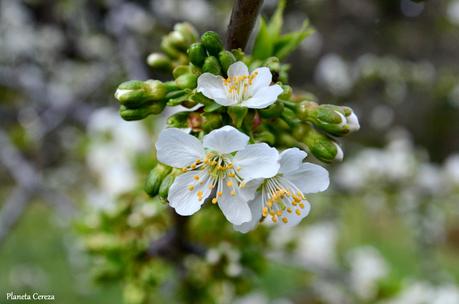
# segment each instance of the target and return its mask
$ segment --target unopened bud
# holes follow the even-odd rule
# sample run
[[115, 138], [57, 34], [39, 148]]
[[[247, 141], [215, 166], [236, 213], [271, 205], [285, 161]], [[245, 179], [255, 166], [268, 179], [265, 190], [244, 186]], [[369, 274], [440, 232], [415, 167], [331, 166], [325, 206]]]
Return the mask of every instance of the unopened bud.
[[197, 84], [197, 77], [193, 74], [189, 74], [184, 74], [178, 77], [176, 80], [177, 87], [180, 89], [192, 89], [196, 88]]
[[218, 56], [219, 52], [223, 50], [223, 44], [221, 39], [219, 35], [215, 32], [211, 31], [206, 31], [201, 37], [201, 41], [204, 46], [210, 55], [217, 56]]
[[162, 100], [164, 101], [157, 101], [150, 105], [138, 108], [127, 108], [126, 106], [122, 105], [120, 107], [119, 113], [122, 118], [127, 121], [141, 120], [152, 114], [158, 114], [162, 112], [166, 105], [166, 101]]
[[160, 186], [163, 180], [166, 176], [171, 170], [171, 167], [166, 166], [162, 164], [158, 163], [150, 172], [147, 178], [144, 186], [144, 190], [148, 195], [152, 197], [156, 196], [159, 192]]
[[278, 58], [276, 57], [270, 57], [264, 62], [263, 66], [267, 67], [269, 68], [271, 72], [275, 72], [279, 73], [280, 71], [280, 62]]
[[225, 72], [228, 71], [229, 66], [236, 62], [236, 58], [235, 57], [230, 51], [224, 50], [220, 52], [218, 57], [223, 71]]
[[308, 148], [311, 153], [319, 160], [326, 163], [330, 163], [334, 161], [341, 161], [343, 158], [343, 152], [341, 148], [334, 140], [327, 136], [321, 133], [312, 127], [310, 127], [304, 139], [304, 142]]
[[268, 118], [279, 117], [282, 113], [284, 109], [284, 105], [282, 102], [276, 101], [276, 102], [272, 104], [266, 108], [259, 110], [260, 116], [264, 118]]
[[147, 58], [147, 64], [154, 69], [169, 71], [172, 67], [172, 62], [168, 57], [161, 53], [151, 53]]
[[189, 23], [187, 22], [182, 22], [184, 23], [179, 23], [174, 26], [174, 31], [180, 33], [184, 38], [185, 39], [188, 46], [192, 43], [196, 41], [198, 37], [198, 33], [196, 29]]
[[230, 106], [227, 108], [227, 112], [231, 119], [233, 124], [236, 128], [240, 128], [248, 112], [248, 108], [247, 107], [239, 106]]
[[350, 108], [324, 104], [324, 105], [309, 107], [305, 112], [306, 121], [308, 121], [313, 124], [317, 127], [326, 132], [334, 136], [342, 136], [346, 135], [352, 131], [355, 131], [359, 129], [359, 123], [357, 117]]
[[123, 83], [119, 85], [115, 93], [115, 98], [118, 99], [121, 105], [124, 105], [130, 108], [134, 108], [141, 107], [150, 102], [160, 100], [164, 98], [167, 92], [166, 86], [161, 82], [157, 80], [148, 80], [146, 81], [132, 80]]
[[292, 87], [288, 85], [282, 85], [283, 92], [277, 97], [280, 99], [285, 100], [289, 100], [291, 98], [292, 94]]
[[266, 131], [262, 131], [255, 134], [255, 141], [258, 142], [264, 142], [272, 146], [273, 145], [276, 143], [276, 138], [274, 134], [269, 131], [265, 130]]
[[190, 62], [194, 65], [200, 67], [202, 67], [207, 56], [206, 51], [202, 43], [193, 43], [189, 48], [188, 50], [188, 54]]
[[176, 79], [182, 75], [189, 73], [190, 73], [190, 67], [187, 65], [178, 65], [173, 69], [172, 74], [174, 78], [175, 79]]
[[172, 185], [175, 180], [175, 178], [182, 172], [178, 169], [172, 169], [172, 170], [163, 180], [160, 187], [159, 192], [159, 196], [164, 199], [167, 199], [169, 189]]
[[166, 36], [162, 39], [160, 47], [163, 52], [170, 58], [173, 59], [177, 59], [180, 57], [181, 53], [173, 44], [170, 37], [168, 36]]
[[217, 75], [221, 75], [221, 67], [217, 58], [213, 56], [210, 56], [205, 59], [202, 69], [203, 72], [208, 72]]

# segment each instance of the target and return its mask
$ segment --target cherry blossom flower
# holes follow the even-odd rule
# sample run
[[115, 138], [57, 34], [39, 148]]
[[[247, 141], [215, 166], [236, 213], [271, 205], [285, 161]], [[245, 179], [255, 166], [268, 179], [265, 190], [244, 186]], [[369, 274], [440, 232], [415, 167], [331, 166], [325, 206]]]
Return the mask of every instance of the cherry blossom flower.
[[226, 106], [235, 106], [237, 105], [250, 108], [259, 109], [265, 108], [274, 103], [283, 90], [279, 85], [270, 85], [272, 81], [272, 75], [268, 67], [261, 67], [256, 69], [250, 74], [248, 68], [243, 62], [239, 61], [229, 66], [227, 74], [229, 78], [225, 78], [209, 73], [204, 73], [198, 78], [197, 91], [221, 105]]
[[303, 163], [303, 159], [307, 156], [306, 152], [302, 151], [297, 148], [291, 148], [284, 151], [280, 154], [280, 167], [278, 173], [274, 176], [263, 181], [258, 191], [256, 196], [249, 204], [252, 214], [252, 221], [239, 225], [235, 225], [235, 230], [245, 233], [255, 228], [260, 219], [264, 218], [268, 221], [288, 226], [293, 226], [299, 223], [301, 219], [308, 215], [310, 210], [310, 204], [306, 199], [305, 194], [319, 192], [326, 190], [329, 185], [329, 178], [328, 171], [322, 167], [311, 163]]
[[249, 137], [231, 126], [224, 126], [205, 135], [202, 144], [199, 139], [176, 128], [170, 128], [162, 131], [156, 144], [157, 157], [160, 162], [173, 167], [182, 169], [183, 173], [177, 177], [169, 190], [168, 197], [169, 204], [181, 215], [191, 215], [198, 211], [206, 199], [212, 196], [211, 202], [219, 206], [226, 218], [235, 225], [239, 225], [252, 219], [248, 201], [254, 198], [256, 190], [259, 184], [259, 179], [272, 177], [279, 171], [279, 155], [276, 149], [269, 147], [266, 143], [248, 144]]

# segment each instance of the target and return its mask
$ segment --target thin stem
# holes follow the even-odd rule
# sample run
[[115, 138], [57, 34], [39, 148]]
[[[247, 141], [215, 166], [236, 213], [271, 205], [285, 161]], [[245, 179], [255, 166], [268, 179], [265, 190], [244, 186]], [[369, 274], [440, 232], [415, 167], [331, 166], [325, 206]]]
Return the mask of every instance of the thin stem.
[[263, 0], [234, 0], [234, 4], [229, 25], [228, 26], [226, 41], [226, 49], [233, 49], [240, 48], [243, 50], [245, 49], [250, 35], [252, 31], [256, 21], [258, 14], [263, 3]]

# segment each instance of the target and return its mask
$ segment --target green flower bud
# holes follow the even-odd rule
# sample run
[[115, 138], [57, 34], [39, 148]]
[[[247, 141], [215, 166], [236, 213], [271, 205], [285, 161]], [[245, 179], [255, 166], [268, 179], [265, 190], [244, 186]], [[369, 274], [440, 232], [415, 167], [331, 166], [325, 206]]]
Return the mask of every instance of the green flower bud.
[[226, 73], [226, 71], [228, 71], [229, 66], [237, 61], [235, 57], [230, 51], [224, 50], [219, 53], [219, 57], [218, 57], [223, 71]]
[[139, 120], [143, 119], [152, 114], [158, 114], [162, 112], [166, 104], [166, 101], [162, 100], [164, 101], [159, 101], [154, 103], [151, 105], [143, 107], [137, 108], [132, 109], [122, 105], [119, 111], [120, 115], [124, 120], [129, 121]]
[[178, 65], [178, 66], [174, 68], [172, 72], [174, 79], [176, 79], [182, 75], [189, 73], [190, 73], [190, 67], [187, 65]]
[[218, 56], [219, 52], [223, 50], [223, 44], [221, 39], [219, 35], [215, 32], [211, 31], [206, 31], [201, 37], [201, 41], [204, 46], [210, 55], [217, 56]]
[[259, 110], [260, 116], [263, 118], [268, 118], [279, 117], [282, 113], [284, 109], [284, 105], [282, 102], [276, 101], [276, 102], [264, 109]]
[[185, 39], [188, 45], [189, 45], [197, 40], [198, 36], [198, 32], [197, 31], [191, 24], [187, 22], [182, 22], [184, 23], [179, 23], [174, 26], [174, 31], [180, 33]]
[[304, 141], [310, 152], [319, 160], [326, 163], [330, 163], [334, 161], [341, 161], [343, 158], [343, 152], [341, 148], [334, 140], [327, 136], [321, 133], [312, 127], [310, 127], [307, 132]]
[[315, 126], [328, 133], [335, 136], [343, 136], [351, 132], [359, 129], [359, 123], [357, 117], [350, 108], [324, 104], [319, 106], [315, 105], [312, 102], [313, 106], [306, 107], [304, 108], [303, 119], [315, 125]]
[[189, 113], [190, 112], [184, 111], [182, 112], [178, 112], [170, 116], [169, 117], [167, 120], [167, 125], [168, 127], [179, 128], [186, 128], [188, 127], [188, 123], [187, 121]]
[[219, 63], [216, 57], [212, 56], [210, 56], [205, 59], [204, 64], [202, 68], [203, 72], [208, 72], [217, 75], [221, 75], [221, 68]]
[[120, 104], [130, 108], [136, 108], [141, 107], [153, 101], [161, 99], [165, 97], [167, 90], [165, 85], [161, 82], [157, 80], [148, 80], [146, 81], [132, 80], [123, 83], [119, 85], [115, 93], [115, 98], [119, 100]]
[[188, 109], [190, 109], [197, 105], [198, 103], [195, 101], [191, 99], [188, 99], [184, 101], [180, 104], [184, 107]]
[[276, 143], [276, 138], [274, 134], [269, 131], [265, 130], [266, 131], [262, 131], [255, 134], [255, 141], [258, 142], [264, 142], [272, 146]]
[[285, 120], [281, 118], [278, 118], [273, 121], [273, 126], [274, 126], [276, 130], [290, 131], [290, 129], [291, 129], [289, 125]]
[[279, 73], [281, 69], [281, 67], [279, 59], [276, 57], [269, 57], [264, 63], [263, 65], [266, 67], [268, 67], [272, 72], [276, 72]]
[[159, 193], [159, 189], [161, 184], [163, 180], [166, 176], [171, 170], [171, 167], [166, 166], [162, 164], [158, 163], [150, 172], [147, 178], [144, 186], [144, 190], [150, 197], [154, 197], [155, 196]]
[[292, 131], [292, 135], [296, 140], [301, 141], [302, 141], [305, 135], [308, 130], [309, 127], [301, 124], [301, 125], [296, 126]]
[[289, 147], [293, 147], [298, 145], [298, 141], [291, 135], [287, 133], [281, 133], [277, 138], [277, 142], [280, 146]]
[[226, 109], [228, 114], [232, 120], [233, 125], [237, 128], [240, 128], [248, 112], [248, 108], [247, 107], [239, 106], [230, 106]]
[[181, 52], [173, 45], [169, 36], [166, 36], [162, 39], [160, 47], [163, 52], [170, 58], [173, 59], [177, 59], [181, 56]]
[[161, 53], [151, 53], [147, 58], [147, 64], [154, 69], [162, 70], [165, 71], [169, 71], [172, 67], [172, 62], [168, 57]]
[[201, 113], [202, 119], [202, 128], [205, 132], [209, 132], [222, 126], [223, 126], [223, 119], [221, 114], [217, 113], [203, 113], [202, 115]]
[[318, 104], [314, 102], [310, 101], [303, 101], [299, 103], [298, 103], [296, 107], [296, 111], [297, 115], [298, 118], [303, 121], [307, 121], [309, 114], [312, 111], [319, 106], [318, 105]]
[[167, 36], [171, 44], [172, 45], [176, 48], [181, 50], [185, 50], [188, 48], [189, 44], [189, 42], [185, 36], [180, 32], [176, 31], [172, 31], [172, 32], [167, 35], [169, 36]]
[[200, 67], [202, 67], [207, 56], [206, 51], [202, 43], [194, 43], [189, 47], [188, 52], [188, 54], [190, 62], [194, 65]]
[[181, 170], [177, 169], [172, 169], [172, 170], [163, 180], [160, 187], [159, 192], [159, 196], [164, 199], [167, 199], [169, 189], [175, 180], [175, 179], [178, 175], [182, 173]]
[[192, 74], [184, 74], [180, 76], [176, 79], [176, 81], [177, 87], [180, 89], [192, 89], [196, 88], [197, 84], [197, 79], [196, 75]]

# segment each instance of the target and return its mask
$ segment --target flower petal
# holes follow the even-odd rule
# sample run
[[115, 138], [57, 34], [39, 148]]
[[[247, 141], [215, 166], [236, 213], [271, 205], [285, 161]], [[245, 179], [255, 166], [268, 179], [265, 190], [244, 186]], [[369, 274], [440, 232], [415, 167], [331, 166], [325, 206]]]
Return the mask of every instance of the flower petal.
[[228, 77], [242, 76], [246, 76], [250, 73], [248, 71], [248, 67], [241, 61], [237, 61], [229, 66], [227, 73]]
[[250, 74], [253, 75], [256, 73], [256, 75], [253, 80], [252, 84], [249, 88], [249, 94], [252, 96], [256, 94], [256, 93], [259, 89], [263, 89], [267, 87], [271, 84], [272, 80], [272, 75], [268, 67], [261, 67], [256, 69]]
[[269, 147], [266, 143], [250, 144], [244, 150], [238, 151], [233, 160], [234, 166], [238, 171], [238, 174], [245, 180], [249, 180], [257, 178], [267, 178], [272, 177], [277, 174], [280, 166], [278, 161], [279, 157], [278, 151], [274, 148]]
[[[190, 171], [180, 175], [176, 178], [169, 190], [168, 197], [169, 205], [175, 209], [178, 214], [186, 216], [191, 215], [200, 209], [206, 198], [211, 194], [211, 190], [209, 186], [211, 183], [211, 179], [206, 170], [201, 170], [199, 171]], [[198, 180], [194, 179], [196, 175], [200, 178]], [[197, 194], [201, 192], [203, 196]], [[192, 186], [194, 188], [188, 188]]]
[[170, 128], [162, 131], [159, 136], [158, 140], [155, 145], [157, 152], [157, 159], [161, 162], [170, 166], [178, 168], [186, 167], [194, 162], [198, 159], [202, 159], [204, 156], [204, 150], [200, 141], [196, 138], [176, 128]]
[[225, 126], [219, 129], [214, 130], [208, 134], [203, 138], [203, 143], [204, 147], [214, 150], [218, 152], [226, 154], [241, 150], [245, 148], [249, 140], [249, 137], [231, 126]]
[[226, 183], [229, 179], [235, 181], [235, 179], [230, 179], [228, 178], [223, 181], [224, 183], [220, 188], [222, 192], [222, 196], [218, 200], [218, 204], [224, 215], [228, 221], [235, 225], [241, 225], [242, 223], [249, 222], [252, 218], [252, 214], [248, 204], [248, 201], [252, 200], [255, 195], [259, 183], [255, 182], [247, 183], [245, 187], [228, 187]]
[[248, 202], [249, 207], [251, 212], [252, 218], [249, 222], [244, 223], [240, 225], [233, 225], [234, 230], [238, 231], [242, 233], [246, 233], [254, 229], [257, 225], [262, 216], [262, 213], [263, 203], [261, 194], [258, 194], [254, 199]]
[[299, 169], [289, 172], [283, 176], [297, 187], [302, 193], [312, 193], [319, 192], [323, 191], [327, 189], [329, 185], [329, 175], [327, 170], [321, 166], [310, 163], [303, 163]]
[[213, 100], [222, 105], [227, 106], [235, 103], [234, 101], [227, 98], [226, 89], [223, 83], [223, 79], [221, 76], [217, 76], [210, 73], [204, 73], [200, 75], [197, 81], [197, 92], [200, 92], [207, 97]]
[[304, 159], [307, 155], [307, 153], [297, 148], [291, 148], [281, 152], [279, 161], [280, 165], [279, 173], [281, 173], [285, 174], [289, 172], [294, 170], [299, 169]]
[[257, 91], [254, 96], [248, 99], [241, 104], [245, 106], [251, 108], [260, 109], [265, 108], [272, 104], [276, 101], [278, 96], [283, 92], [282, 88], [278, 85], [273, 85], [268, 87], [262, 88]]

